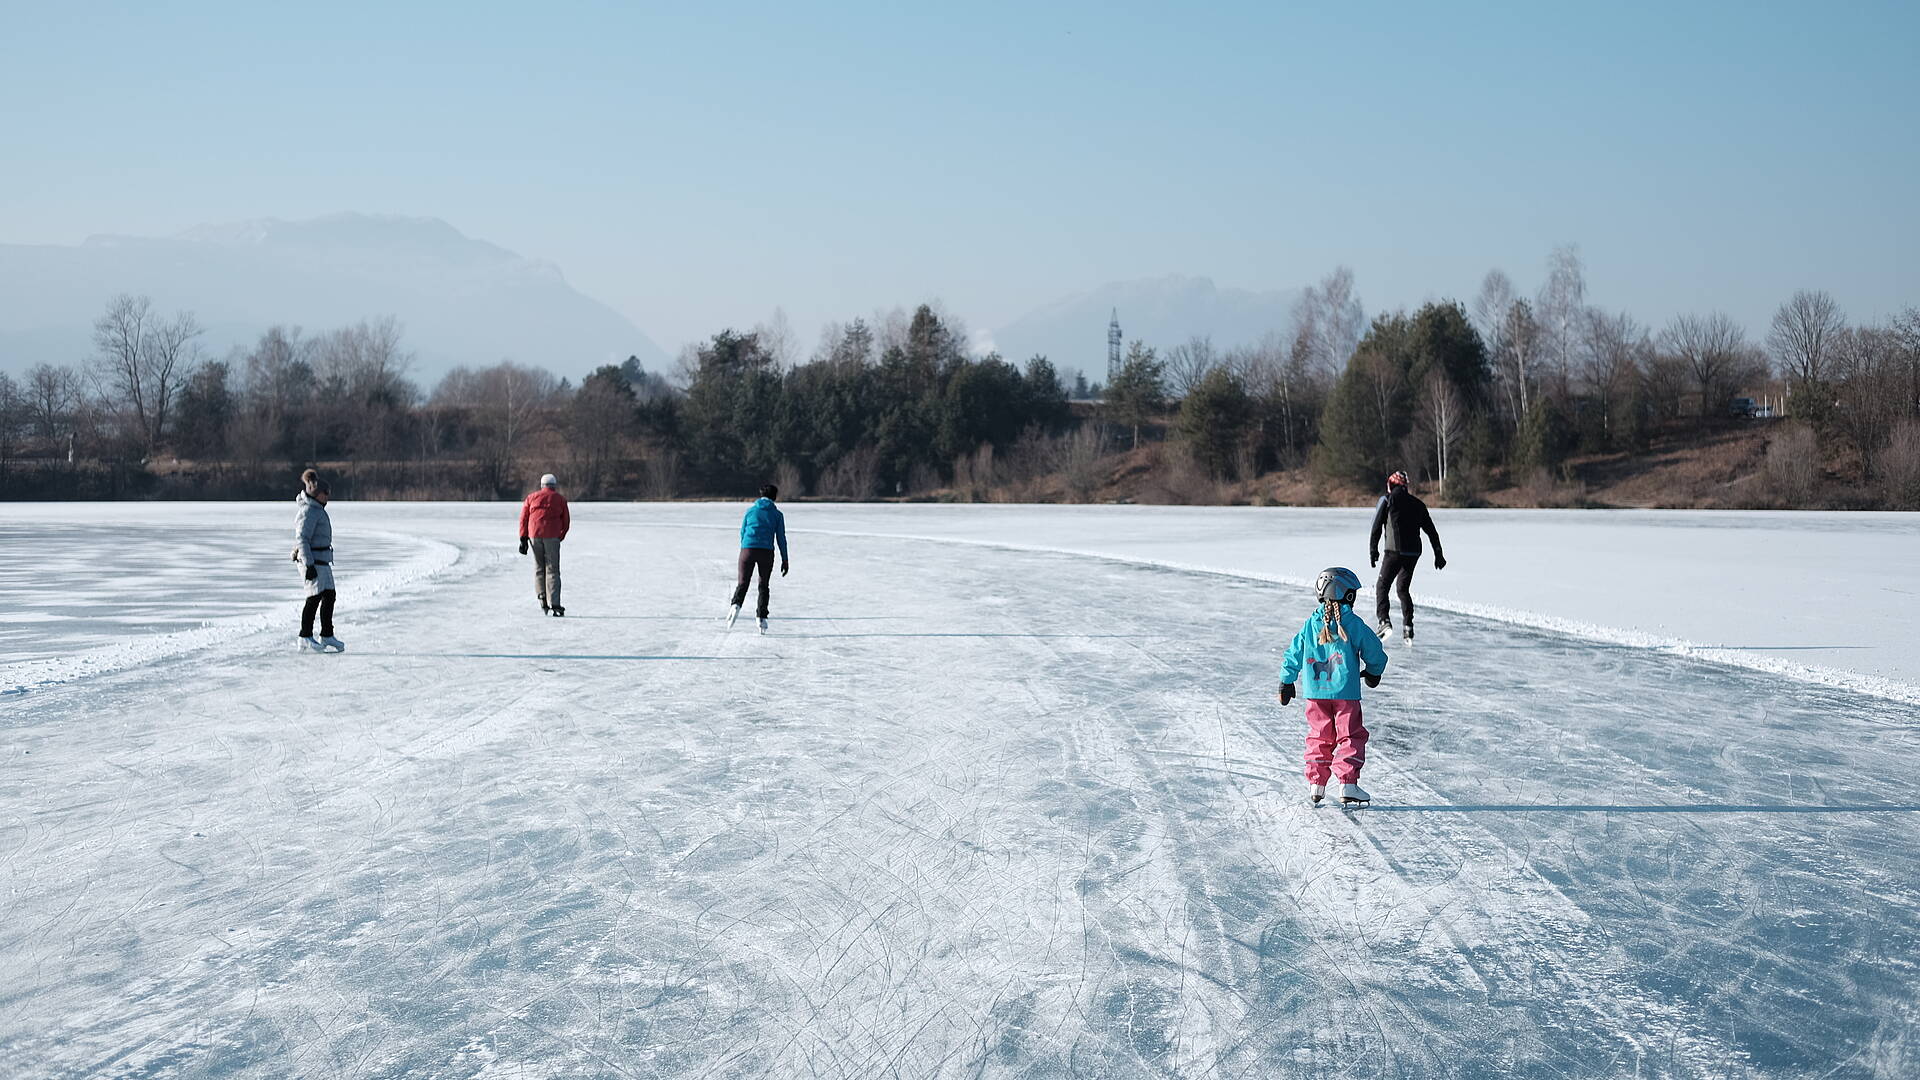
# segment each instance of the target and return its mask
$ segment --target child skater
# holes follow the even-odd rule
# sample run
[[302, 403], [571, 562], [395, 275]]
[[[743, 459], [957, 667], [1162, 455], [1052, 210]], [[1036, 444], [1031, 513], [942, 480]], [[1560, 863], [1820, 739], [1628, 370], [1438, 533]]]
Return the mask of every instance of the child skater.
[[[1362, 722], [1361, 682], [1376, 688], [1388, 660], [1377, 634], [1350, 610], [1361, 583], [1352, 570], [1336, 567], [1321, 571], [1315, 586], [1320, 605], [1293, 639], [1284, 657], [1279, 699], [1284, 708], [1297, 695], [1305, 698], [1308, 723], [1305, 760], [1310, 799], [1315, 806], [1323, 800], [1330, 773], [1342, 784], [1342, 804], [1367, 804], [1371, 796], [1357, 784], [1369, 734]], [[1307, 679], [1303, 693], [1295, 688], [1304, 667]]]

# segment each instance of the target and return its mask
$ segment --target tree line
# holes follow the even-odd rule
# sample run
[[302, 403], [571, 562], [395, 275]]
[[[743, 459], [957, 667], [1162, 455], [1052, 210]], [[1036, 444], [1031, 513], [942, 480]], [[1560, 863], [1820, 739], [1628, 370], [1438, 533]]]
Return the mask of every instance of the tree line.
[[631, 359], [592, 370], [577, 385], [539, 366], [510, 362], [452, 369], [429, 389], [414, 383], [402, 327], [389, 317], [313, 334], [277, 326], [218, 360], [200, 354], [201, 329], [190, 313], [160, 314], [144, 297], [114, 297], [94, 326], [94, 358], [81, 367], [40, 364], [18, 380], [0, 374], [0, 492], [12, 497], [276, 496], [292, 464], [334, 463], [354, 497], [510, 497], [542, 470], [566, 469], [572, 490], [592, 498], [733, 494], [773, 479], [787, 492], [853, 499], [884, 497], [1094, 499], [1126, 469], [1158, 469], [1183, 478], [1168, 498], [1208, 502], [1277, 469], [1302, 473], [1330, 489], [1371, 489], [1393, 468], [1407, 469], [1442, 499], [1469, 504], [1500, 484], [1553, 487], [1580, 455], [1645, 455], [1659, 436], [1717, 430], [1746, 421], [1735, 395], [1771, 391], [1787, 418], [1771, 428], [1764, 470], [1777, 505], [1823, 504], [1822, 488], [1846, 484], [1877, 506], [1920, 506], [1920, 309], [1878, 323], [1851, 324], [1826, 292], [1801, 291], [1782, 304], [1760, 340], [1722, 313], [1679, 314], [1658, 329], [1590, 303], [1577, 250], [1553, 251], [1539, 289], [1526, 295], [1501, 270], [1488, 273], [1471, 305], [1446, 299], [1366, 318], [1351, 271], [1338, 268], [1301, 294], [1286, 332], [1222, 350], [1204, 336], [1160, 346], [1134, 339], [1103, 386], [1066, 382], [1050, 359], [969, 355], [964, 327], [931, 305], [828, 325], [812, 354], [800, 360], [784, 319], [718, 334], [684, 350], [671, 377]]

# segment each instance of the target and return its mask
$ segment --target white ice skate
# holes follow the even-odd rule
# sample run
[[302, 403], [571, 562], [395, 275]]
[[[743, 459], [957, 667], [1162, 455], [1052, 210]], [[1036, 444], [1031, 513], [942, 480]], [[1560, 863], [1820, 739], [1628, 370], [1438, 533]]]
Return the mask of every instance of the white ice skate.
[[345, 652], [344, 643], [338, 638], [331, 636], [323, 636], [315, 647], [317, 650], [339, 652]]
[[768, 618], [761, 617], [757, 619], [759, 633], [765, 636], [768, 632]]
[[316, 652], [323, 651], [323, 645], [313, 637], [309, 636], [301, 636], [298, 640], [297, 648], [303, 651], [310, 650]]
[[1363, 789], [1356, 783], [1344, 783], [1341, 787], [1341, 801], [1343, 805], [1365, 805], [1370, 803], [1370, 794]]
[[1392, 626], [1390, 622], [1386, 621], [1382, 621], [1377, 624], [1375, 628], [1376, 636], [1383, 642], [1389, 639], [1392, 634]]
[[729, 629], [734, 626], [739, 616], [741, 609], [741, 605], [735, 604], [730, 606], [728, 614], [726, 618], [726, 625]]
[[1326, 788], [1324, 784], [1311, 784], [1309, 788], [1309, 795], [1311, 804], [1317, 806], [1324, 800]]
[[1411, 624], [1403, 628], [1403, 644], [1410, 649], [1414, 644], [1414, 631]]

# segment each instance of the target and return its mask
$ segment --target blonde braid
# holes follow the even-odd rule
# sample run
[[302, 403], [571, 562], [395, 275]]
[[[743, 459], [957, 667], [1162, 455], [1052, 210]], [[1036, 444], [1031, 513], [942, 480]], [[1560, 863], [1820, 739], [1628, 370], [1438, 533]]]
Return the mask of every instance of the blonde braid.
[[1336, 600], [1328, 600], [1324, 605], [1322, 611], [1323, 620], [1317, 641], [1322, 644], [1332, 643], [1337, 635], [1340, 640], [1345, 641], [1348, 637], [1339, 609], [1341, 604]]

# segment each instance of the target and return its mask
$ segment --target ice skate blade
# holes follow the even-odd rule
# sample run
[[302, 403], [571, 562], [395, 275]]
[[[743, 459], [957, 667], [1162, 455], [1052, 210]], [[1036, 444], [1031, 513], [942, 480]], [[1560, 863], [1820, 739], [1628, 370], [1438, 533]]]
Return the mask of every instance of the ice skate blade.
[[1356, 799], [1352, 798], [1342, 797], [1341, 804], [1343, 808], [1356, 807], [1365, 807], [1370, 806], [1370, 800]]

